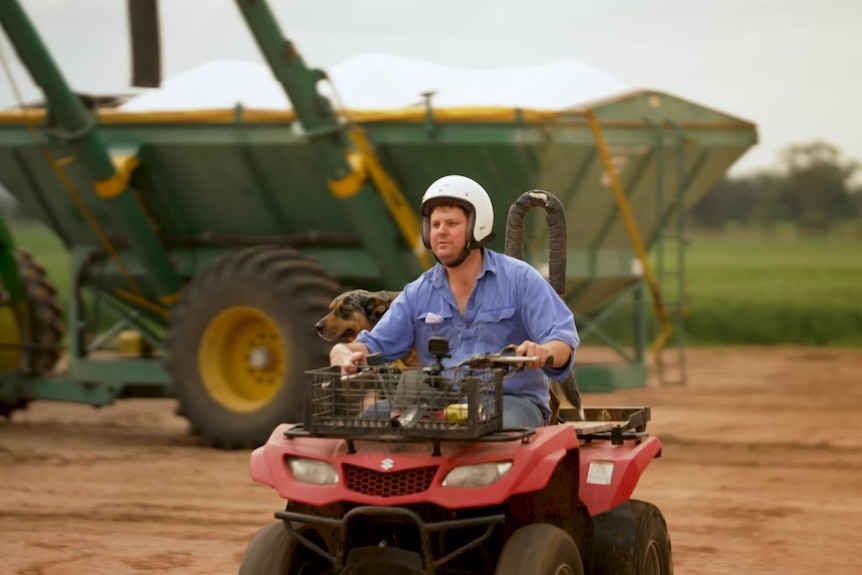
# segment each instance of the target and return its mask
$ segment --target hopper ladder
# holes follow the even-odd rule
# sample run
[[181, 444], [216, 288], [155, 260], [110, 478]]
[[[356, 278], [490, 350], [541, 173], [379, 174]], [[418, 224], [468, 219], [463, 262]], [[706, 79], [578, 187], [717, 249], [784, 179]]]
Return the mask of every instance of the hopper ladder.
[[676, 122], [668, 121], [670, 129], [653, 122], [656, 138], [657, 213], [661, 214], [654, 245], [656, 276], [663, 299], [668, 319], [672, 327], [669, 337], [657, 343], [656, 355], [658, 372], [661, 383], [667, 385], [684, 385], [687, 380], [684, 321], [687, 305], [687, 288], [685, 280], [685, 193], [687, 188], [686, 173], [685, 139], [683, 130]]

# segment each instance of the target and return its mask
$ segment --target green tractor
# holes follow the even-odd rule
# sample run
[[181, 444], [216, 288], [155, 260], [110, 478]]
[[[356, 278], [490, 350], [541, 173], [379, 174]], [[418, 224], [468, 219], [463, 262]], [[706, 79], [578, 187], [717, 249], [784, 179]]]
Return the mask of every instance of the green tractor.
[[[285, 38], [265, 1], [235, 1], [272, 72], [293, 104], [290, 110], [233, 109], [184, 113], [124, 112], [111, 106], [110, 99], [77, 94], [71, 90], [18, 0], [0, 1], [0, 24], [44, 97], [45, 104], [0, 112], [0, 182], [30, 214], [44, 222], [69, 252], [69, 285], [63, 322], [56, 291], [32, 257], [15, 246], [7, 227], [0, 228], [0, 412], [6, 415], [34, 400], [55, 400], [101, 406], [126, 398], [173, 398], [205, 445], [232, 449], [260, 446], [279, 423], [301, 420], [303, 405], [303, 373], [327, 362], [329, 346], [313, 328], [337, 294], [348, 288], [399, 290], [432, 263], [422, 244], [416, 208], [427, 185], [444, 174], [464, 174], [482, 183], [500, 208], [511, 205], [523, 191], [540, 187], [553, 192], [581, 225], [568, 229], [566, 295], [583, 337], [596, 336], [619, 356], [619, 362], [576, 366], [581, 391], [607, 391], [646, 384], [649, 330], [647, 293], [652, 294], [665, 342], [683, 307], [682, 226], [685, 209], [700, 198], [758, 138], [753, 124], [661, 92], [641, 90], [555, 113], [518, 109], [436, 109], [432, 97], [416, 108], [362, 114], [335, 109], [317, 88], [329, 79], [324, 71], [307, 67], [294, 45]], [[156, 0], [129, 0], [135, 85], [157, 86], [160, 81]], [[528, 261], [542, 270], [547, 238], [543, 222], [527, 222]], [[630, 309], [631, 345], [618, 342], [604, 323], [622, 308]], [[673, 268], [650, 273], [648, 250], [675, 250], [657, 259]], [[501, 230], [491, 248], [504, 251]]]

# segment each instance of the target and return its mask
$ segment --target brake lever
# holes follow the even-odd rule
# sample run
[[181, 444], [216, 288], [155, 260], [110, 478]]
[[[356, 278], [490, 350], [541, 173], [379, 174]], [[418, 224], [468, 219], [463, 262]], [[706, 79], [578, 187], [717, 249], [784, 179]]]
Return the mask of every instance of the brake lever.
[[497, 355], [502, 356], [514, 356], [518, 347], [513, 344], [509, 344], [500, 349]]
[[524, 367], [527, 362], [538, 359], [534, 357], [518, 356], [516, 354], [517, 346], [510, 344], [503, 347], [497, 354], [499, 356], [497, 360], [500, 364], [506, 365], [507, 371], [512, 371], [516, 373], [524, 370]]
[[[539, 356], [519, 356], [515, 355], [517, 348], [514, 344], [509, 344], [501, 349], [497, 354], [499, 357], [493, 361], [508, 365], [510, 363], [515, 364], [514, 372], [519, 372], [524, 370], [526, 364], [538, 360]], [[549, 356], [544, 365], [548, 366], [553, 364], [553, 356]]]
[[382, 353], [377, 352], [366, 355], [365, 363], [356, 364], [357, 371], [352, 373], [342, 373], [340, 380], [343, 382], [358, 378], [364, 376], [373, 371], [382, 371], [386, 369], [386, 362], [384, 361]]
[[[469, 365], [471, 369], [487, 369], [495, 366], [504, 368], [508, 372], [512, 371], [517, 372], [522, 371], [527, 363], [533, 362], [538, 360], [539, 356], [519, 356], [515, 355], [517, 346], [511, 344], [504, 347], [498, 352], [494, 354], [475, 354], [458, 366]], [[550, 356], [546, 364], [547, 366], [554, 360]]]

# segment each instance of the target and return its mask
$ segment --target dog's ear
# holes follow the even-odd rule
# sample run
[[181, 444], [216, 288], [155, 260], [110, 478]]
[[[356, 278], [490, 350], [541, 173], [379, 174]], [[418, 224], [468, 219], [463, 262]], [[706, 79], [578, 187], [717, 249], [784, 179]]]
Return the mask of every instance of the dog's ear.
[[374, 296], [372, 296], [366, 301], [365, 308], [365, 312], [372, 324], [376, 324], [388, 309], [390, 302], [384, 300]]

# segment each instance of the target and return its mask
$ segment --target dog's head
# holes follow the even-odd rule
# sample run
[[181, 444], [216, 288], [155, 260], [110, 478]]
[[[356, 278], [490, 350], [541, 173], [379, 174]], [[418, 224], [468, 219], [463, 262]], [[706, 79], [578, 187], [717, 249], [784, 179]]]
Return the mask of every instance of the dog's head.
[[370, 329], [379, 321], [399, 292], [389, 291], [383, 291], [371, 292], [366, 290], [358, 289], [345, 292], [333, 299], [329, 306], [329, 312], [314, 325], [320, 337], [331, 342], [352, 342], [358, 333], [364, 329]]

